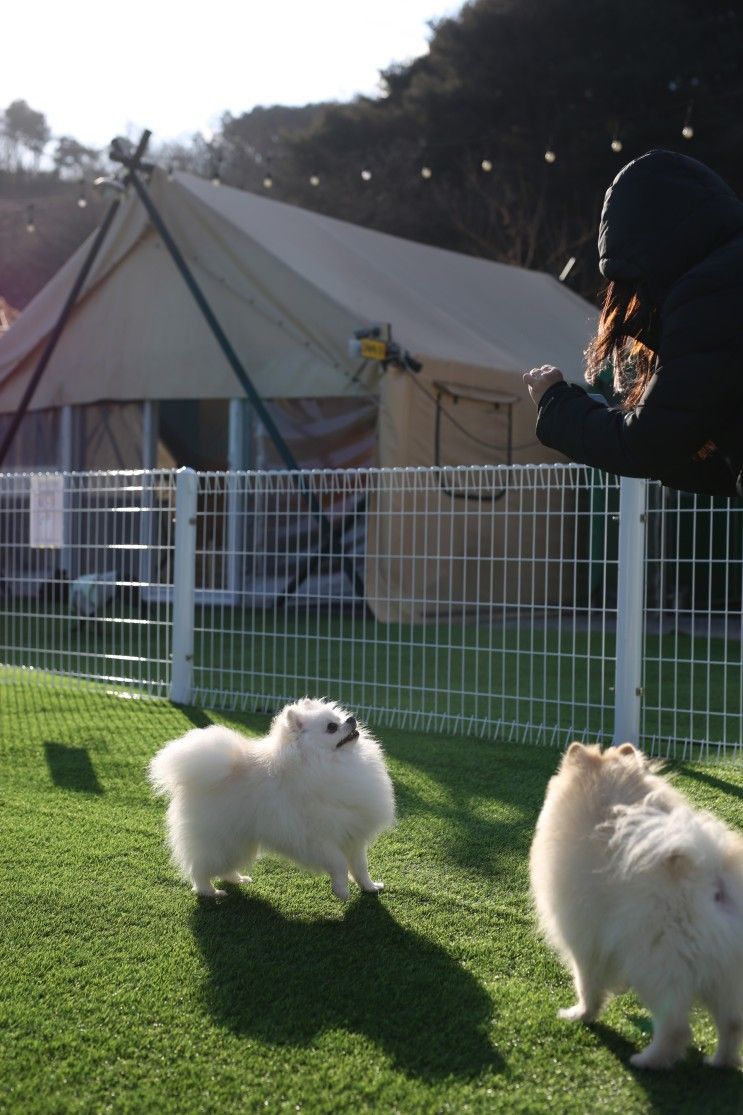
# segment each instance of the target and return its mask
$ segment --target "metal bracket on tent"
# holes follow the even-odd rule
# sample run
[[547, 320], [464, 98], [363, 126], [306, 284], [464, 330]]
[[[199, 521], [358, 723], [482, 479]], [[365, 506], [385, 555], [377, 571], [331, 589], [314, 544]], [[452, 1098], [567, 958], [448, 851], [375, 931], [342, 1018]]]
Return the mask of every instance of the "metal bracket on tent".
[[[449, 398], [455, 406], [461, 401], [481, 403], [498, 411], [505, 409], [507, 429], [506, 442], [506, 465], [512, 465], [513, 429], [513, 407], [519, 400], [518, 396], [473, 386], [434, 381], [436, 410], [435, 415], [434, 446], [434, 464], [441, 468], [441, 423], [442, 413], [450, 421], [455, 421], [449, 416], [444, 414], [442, 404], [444, 397]], [[480, 493], [456, 490], [445, 486], [439, 481], [443, 492], [452, 498], [485, 502], [496, 502], [506, 494], [506, 488], [494, 493]], [[480, 439], [475, 438], [458, 422], [454, 422], [467, 436], [481, 444]]]

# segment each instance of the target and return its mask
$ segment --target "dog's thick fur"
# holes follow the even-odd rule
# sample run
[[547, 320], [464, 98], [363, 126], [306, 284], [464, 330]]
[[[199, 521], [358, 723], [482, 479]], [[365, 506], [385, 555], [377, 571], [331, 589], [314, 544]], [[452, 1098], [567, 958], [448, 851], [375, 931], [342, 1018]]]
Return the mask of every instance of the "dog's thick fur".
[[220, 725], [190, 731], [183, 737], [166, 744], [149, 765], [149, 779], [156, 792], [168, 796], [167, 834], [174, 861], [200, 895], [224, 896], [211, 881], [250, 882], [247, 871], [262, 849], [283, 854], [307, 868], [330, 874], [334, 894], [343, 901], [349, 897], [348, 872], [364, 891], [381, 891], [382, 883], [371, 881], [367, 864], [367, 848], [372, 839], [395, 822], [394, 794], [380, 745], [363, 726], [336, 704], [307, 698], [285, 707], [274, 719], [267, 737], [252, 740]]
[[652, 1044], [630, 1059], [636, 1067], [668, 1068], [683, 1056], [690, 1040], [689, 1013], [695, 999], [709, 1008], [718, 1030], [718, 1047], [708, 1062], [718, 1066], [737, 1066], [743, 1030], [743, 839], [710, 814], [693, 810], [685, 798], [657, 773], [657, 768], [630, 744], [608, 749], [571, 743], [557, 773], [550, 781], [531, 848], [530, 869], [532, 892], [543, 934], [573, 972], [578, 1002], [559, 1013], [563, 1018], [590, 1021], [597, 1016], [608, 993], [632, 987], [654, 1017]]

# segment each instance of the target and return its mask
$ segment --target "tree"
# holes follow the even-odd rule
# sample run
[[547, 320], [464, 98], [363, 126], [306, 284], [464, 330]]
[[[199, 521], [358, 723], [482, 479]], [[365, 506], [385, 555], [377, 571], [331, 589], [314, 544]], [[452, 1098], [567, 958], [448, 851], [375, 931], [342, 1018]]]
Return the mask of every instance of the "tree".
[[100, 152], [92, 148], [87, 147], [78, 142], [74, 137], [62, 135], [56, 139], [52, 157], [53, 163], [58, 174], [64, 176], [65, 172], [73, 172], [77, 176], [83, 176], [96, 168], [100, 156]]
[[38, 170], [39, 162], [44, 149], [50, 138], [51, 133], [44, 114], [32, 109], [25, 100], [16, 100], [9, 105], [3, 114], [2, 125], [3, 146], [6, 157], [6, 168], [18, 170], [23, 164], [22, 155], [24, 149], [31, 154], [34, 170]]
[[[604, 192], [622, 163], [655, 146], [683, 150], [709, 163], [740, 191], [743, 181], [739, 152], [742, 91], [739, 78], [741, 31], [736, 9], [715, 0], [626, 0], [620, 6], [612, 0], [473, 0], [456, 16], [434, 26], [428, 53], [406, 65], [393, 66], [382, 75], [385, 95], [327, 109], [315, 128], [291, 141], [292, 165], [286, 169], [286, 199], [404, 236], [558, 273], [571, 254], [580, 260], [572, 275], [584, 293], [593, 294], [599, 281], [594, 239]], [[311, 172], [320, 176], [324, 188], [312, 191], [306, 185]], [[694, 124], [693, 142], [681, 136], [684, 121]], [[359, 173], [366, 165], [373, 175], [366, 189]], [[549, 165], [543, 157], [549, 145], [557, 156]]]

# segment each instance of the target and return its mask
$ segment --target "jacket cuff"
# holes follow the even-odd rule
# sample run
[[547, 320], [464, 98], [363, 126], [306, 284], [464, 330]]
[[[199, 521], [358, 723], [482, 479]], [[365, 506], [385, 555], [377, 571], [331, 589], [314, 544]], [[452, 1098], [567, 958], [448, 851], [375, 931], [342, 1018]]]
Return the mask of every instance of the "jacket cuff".
[[538, 403], [538, 412], [541, 411], [542, 407], [552, 398], [563, 390], [571, 386], [567, 381], [561, 380], [550, 386], [542, 395]]

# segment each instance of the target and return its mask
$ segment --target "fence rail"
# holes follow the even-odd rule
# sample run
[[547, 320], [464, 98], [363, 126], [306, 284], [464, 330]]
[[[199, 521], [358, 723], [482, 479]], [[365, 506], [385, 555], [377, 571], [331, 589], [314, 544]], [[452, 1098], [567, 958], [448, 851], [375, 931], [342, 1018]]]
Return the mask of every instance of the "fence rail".
[[741, 684], [741, 577], [743, 526], [740, 509], [702, 497], [681, 496], [640, 481], [620, 481], [580, 465], [330, 471], [202, 473], [167, 471], [0, 475], [0, 660], [5, 678], [29, 677], [59, 684], [72, 679], [188, 703], [270, 711], [304, 693], [334, 696], [374, 724], [563, 744], [568, 738], [636, 739], [654, 753], [681, 753], [693, 747], [740, 748], [743, 737], [743, 688]]

